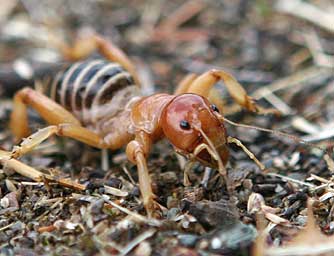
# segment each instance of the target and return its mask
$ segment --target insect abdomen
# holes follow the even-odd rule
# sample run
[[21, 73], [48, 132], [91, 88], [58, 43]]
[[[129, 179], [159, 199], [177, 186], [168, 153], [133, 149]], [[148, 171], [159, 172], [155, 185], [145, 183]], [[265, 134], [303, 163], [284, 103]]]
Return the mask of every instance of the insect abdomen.
[[80, 120], [91, 121], [89, 113], [92, 108], [97, 109], [100, 107], [108, 105], [117, 93], [129, 87], [135, 87], [134, 81], [130, 74], [117, 63], [102, 61], [104, 60], [91, 60], [93, 61], [78, 62], [71, 65], [64, 70], [58, 73], [51, 85], [50, 90], [50, 97], [76, 115]]

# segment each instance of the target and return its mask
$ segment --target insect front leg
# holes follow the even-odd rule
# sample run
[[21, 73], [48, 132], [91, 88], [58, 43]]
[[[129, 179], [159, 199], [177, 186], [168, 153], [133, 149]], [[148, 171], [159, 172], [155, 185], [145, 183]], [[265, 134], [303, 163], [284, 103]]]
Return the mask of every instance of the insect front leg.
[[265, 166], [256, 158], [254, 154], [241, 143], [241, 141], [233, 137], [229, 136], [228, 137], [228, 143], [233, 143], [242, 148], [242, 149], [249, 157], [251, 159], [256, 163], [261, 170], [265, 170]]
[[134, 140], [130, 142], [127, 146], [126, 151], [127, 156], [130, 161], [137, 165], [139, 185], [143, 200], [143, 203], [149, 217], [153, 217], [157, 204], [154, 200], [155, 196], [153, 193], [151, 185], [151, 178], [150, 178], [146, 160], [150, 148], [152, 143], [149, 135], [141, 131], [136, 136]]

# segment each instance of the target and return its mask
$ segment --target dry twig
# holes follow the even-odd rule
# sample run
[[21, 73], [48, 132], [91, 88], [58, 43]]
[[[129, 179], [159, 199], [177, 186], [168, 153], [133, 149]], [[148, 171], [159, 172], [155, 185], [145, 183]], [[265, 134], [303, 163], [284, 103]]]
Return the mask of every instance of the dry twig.
[[289, 14], [306, 20], [330, 32], [334, 33], [334, 17], [333, 13], [327, 12], [329, 11], [322, 10], [316, 6], [307, 2], [299, 0], [281, 0], [277, 2], [276, 9], [281, 12]]

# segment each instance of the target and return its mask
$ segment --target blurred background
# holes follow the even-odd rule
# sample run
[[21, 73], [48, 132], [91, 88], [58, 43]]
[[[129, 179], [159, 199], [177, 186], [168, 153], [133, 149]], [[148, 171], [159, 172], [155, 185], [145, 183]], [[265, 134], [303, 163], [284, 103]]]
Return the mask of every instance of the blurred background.
[[320, 67], [331, 68], [333, 64], [333, 2], [329, 0], [306, 1], [290, 0], [271, 1], [267, 0], [206, 1], [165, 1], [161, 0], [151, 1], [134, 0], [130, 1], [75, 1], [2, 0], [0, 16], [0, 59], [2, 63], [12, 63], [17, 59], [35, 62], [56, 63], [63, 59], [50, 39], [51, 35], [70, 44], [78, 34], [90, 30], [96, 31], [111, 40], [131, 56], [136, 63], [147, 90], [151, 90], [156, 85], [161, 86], [163, 90], [172, 91], [176, 84], [185, 73], [192, 72], [200, 73], [212, 67], [220, 67], [232, 72], [238, 80], [246, 84], [265, 85], [308, 67]]

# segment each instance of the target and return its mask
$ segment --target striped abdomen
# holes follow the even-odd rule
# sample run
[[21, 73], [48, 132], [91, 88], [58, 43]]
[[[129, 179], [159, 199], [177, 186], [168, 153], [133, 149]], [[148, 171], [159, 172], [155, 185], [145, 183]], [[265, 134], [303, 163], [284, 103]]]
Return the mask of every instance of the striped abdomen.
[[100, 119], [109, 119], [114, 116], [120, 111], [124, 109], [124, 105], [133, 97], [138, 94], [138, 90], [131, 75], [117, 63], [109, 62], [102, 60], [94, 60], [74, 63], [62, 71], [57, 74], [50, 87], [49, 91], [50, 97], [70, 111], [85, 124], [95, 125]]

